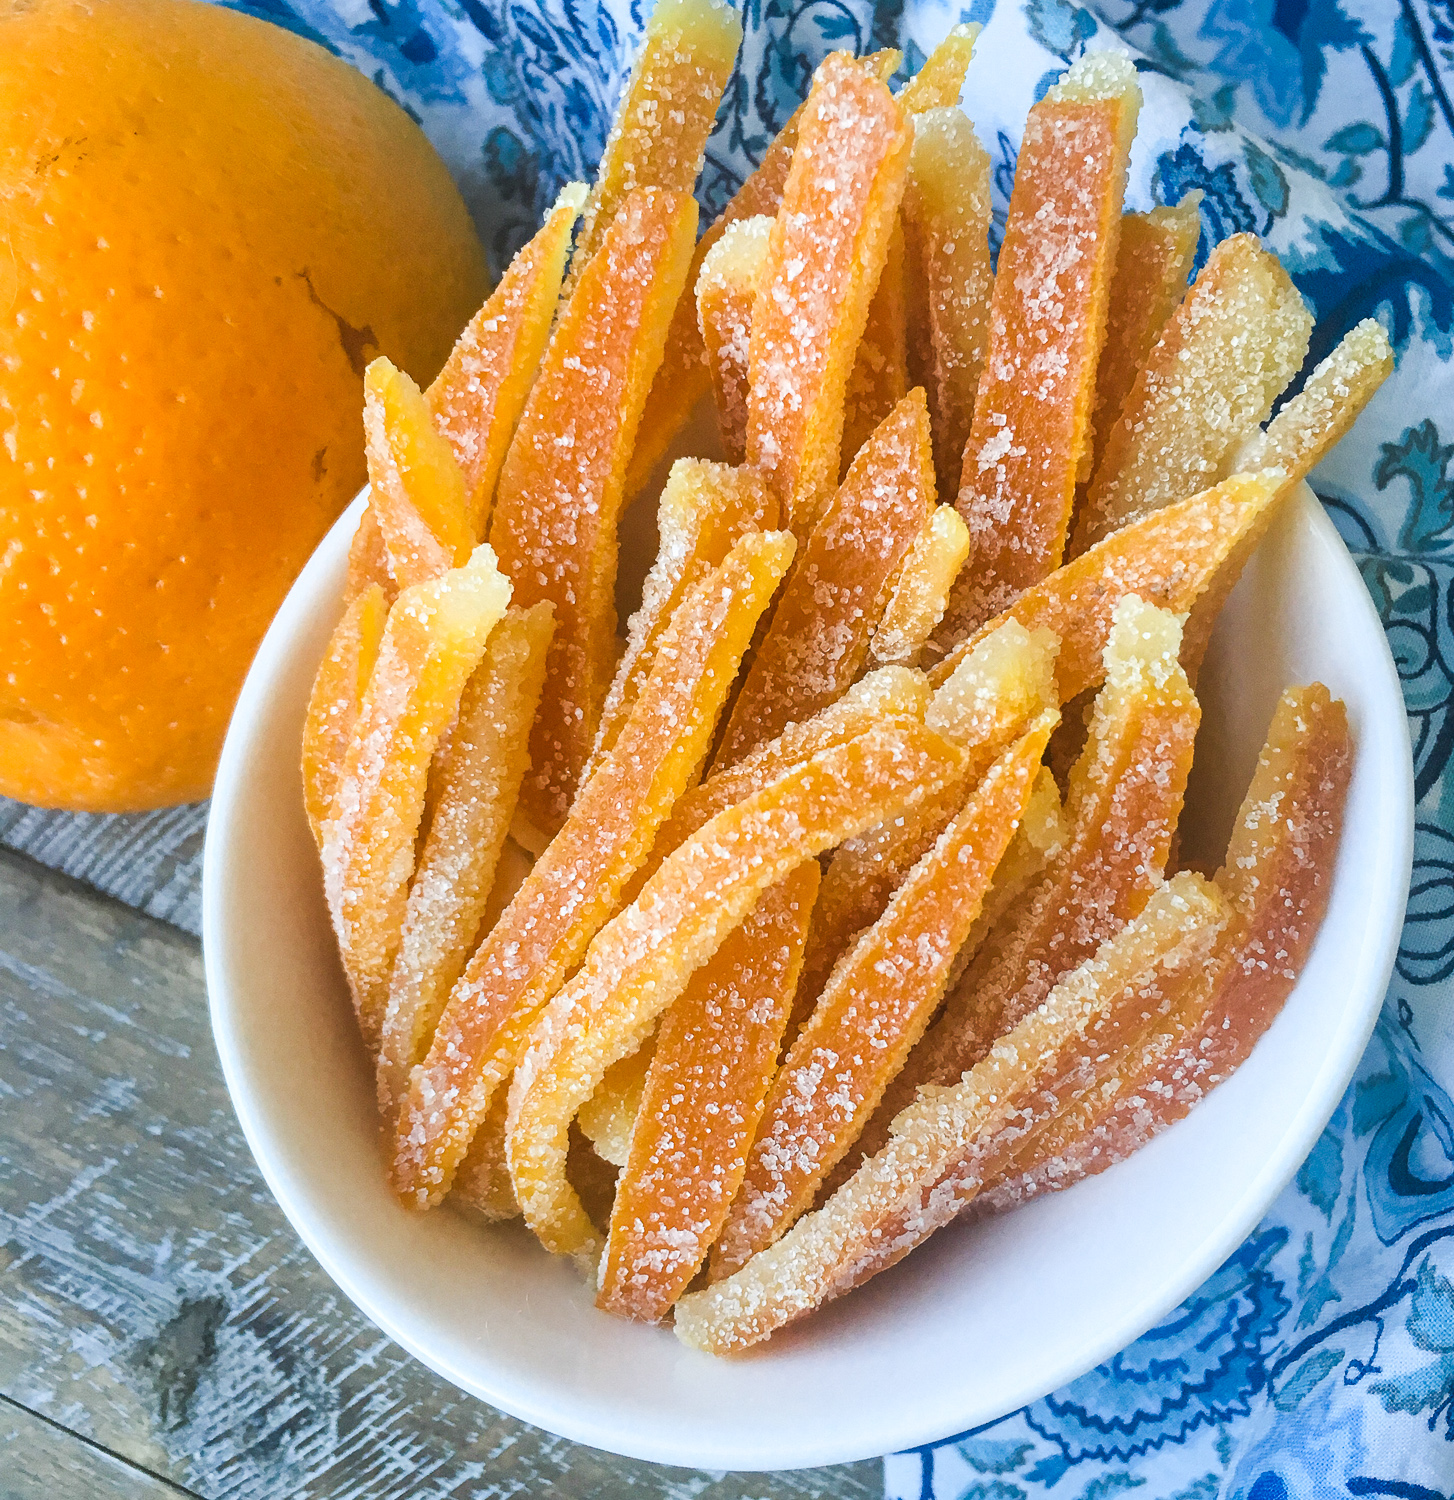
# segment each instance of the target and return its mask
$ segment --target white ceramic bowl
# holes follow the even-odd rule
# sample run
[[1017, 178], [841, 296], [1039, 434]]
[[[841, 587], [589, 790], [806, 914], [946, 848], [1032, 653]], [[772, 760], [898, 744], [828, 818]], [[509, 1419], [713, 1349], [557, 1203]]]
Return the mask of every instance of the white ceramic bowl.
[[1229, 828], [1279, 693], [1287, 683], [1321, 679], [1348, 704], [1357, 747], [1329, 914], [1296, 992], [1244, 1067], [1192, 1114], [1135, 1157], [1100, 1176], [999, 1220], [951, 1226], [896, 1268], [746, 1357], [722, 1361], [684, 1348], [669, 1330], [635, 1326], [600, 1313], [572, 1267], [545, 1254], [519, 1225], [480, 1229], [446, 1208], [422, 1216], [402, 1209], [386, 1189], [375, 1132], [372, 1077], [350, 1015], [301, 802], [298, 746], [311, 679], [338, 610], [347, 548], [361, 502], [339, 521], [296, 582], [260, 649], [240, 698], [219, 768], [206, 847], [203, 899], [205, 962], [216, 1041], [236, 1110], [263, 1173], [292, 1224], [342, 1290], [386, 1333], [451, 1382], [515, 1416], [578, 1442], [653, 1461], [712, 1469], [774, 1469], [855, 1460], [926, 1442], [995, 1418], [1079, 1375], [1140, 1335], [1190, 1292], [1243, 1240], [1302, 1161], [1341, 1096], [1372, 1027], [1395, 955], [1411, 866], [1411, 759], [1397, 677], [1377, 618], [1346, 549], [1310, 492], [1304, 491], [1262, 546], [1227, 609], [1202, 680], [1205, 720], [1196, 815], [1203, 829]]

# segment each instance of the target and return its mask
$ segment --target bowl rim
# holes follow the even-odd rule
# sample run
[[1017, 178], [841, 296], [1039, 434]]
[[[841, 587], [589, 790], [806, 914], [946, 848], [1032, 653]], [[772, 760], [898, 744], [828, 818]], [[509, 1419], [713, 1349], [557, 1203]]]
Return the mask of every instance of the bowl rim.
[[[1397, 787], [1386, 787], [1404, 814], [1385, 833], [1381, 861], [1390, 867], [1384, 911], [1371, 913], [1368, 931], [1380, 935], [1362, 975], [1363, 1004], [1356, 1027], [1345, 1019], [1320, 1076], [1281, 1138], [1280, 1148], [1247, 1183], [1236, 1208], [1186, 1261], [1178, 1282], [1125, 1307], [1098, 1342], [1041, 1369], [1033, 1390], [1006, 1386], [999, 1413], [947, 1431], [942, 1415], [906, 1416], [891, 1431], [823, 1439], [807, 1433], [792, 1449], [756, 1443], [748, 1432], [730, 1449], [669, 1437], [644, 1441], [616, 1432], [563, 1401], [521, 1396], [500, 1380], [481, 1379], [459, 1369], [418, 1339], [397, 1312], [398, 1298], [374, 1295], [344, 1258], [334, 1253], [303, 1195], [296, 1195], [272, 1153], [267, 1116], [245, 1082], [245, 1064], [228, 1025], [234, 1000], [222, 956], [228, 922], [221, 898], [231, 832], [246, 811], [239, 798], [240, 774], [268, 705], [274, 677], [288, 659], [295, 636], [315, 609], [322, 578], [337, 567], [341, 533], [352, 534], [369, 494], [367, 485], [335, 522], [299, 574], [259, 646], [237, 702], [219, 763], [203, 854], [201, 934], [209, 1013], [222, 1072], [235, 1113], [262, 1177], [293, 1229], [344, 1295], [393, 1341], [448, 1383], [509, 1415], [566, 1439], [640, 1460], [711, 1470], [780, 1470], [859, 1461], [942, 1442], [1013, 1411], [1077, 1378], [1139, 1338], [1206, 1280], [1243, 1242], [1303, 1163], [1346, 1090], [1379, 1016], [1397, 956], [1412, 870], [1415, 802], [1411, 747]], [[1381, 621], [1346, 544], [1312, 490], [1304, 483], [1292, 500], [1321, 540], [1335, 542], [1336, 567], [1349, 575], [1351, 603], [1378, 644], [1381, 684], [1369, 684], [1370, 695], [1391, 690], [1406, 746], [1409, 732], [1397, 670]]]

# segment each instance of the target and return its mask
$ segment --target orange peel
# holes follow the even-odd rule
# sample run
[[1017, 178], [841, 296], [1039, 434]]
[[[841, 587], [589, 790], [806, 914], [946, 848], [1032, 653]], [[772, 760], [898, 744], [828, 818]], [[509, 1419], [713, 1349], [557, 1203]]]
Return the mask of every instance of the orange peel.
[[900, 886], [877, 921], [860, 935], [837, 965], [774, 1079], [740, 1187], [712, 1253], [713, 1280], [731, 1273], [776, 1240], [811, 1206], [819, 1185], [850, 1148], [927, 1025], [946, 988], [955, 957], [972, 930], [993, 877], [1024, 814], [1058, 711], [1050, 710], [996, 760], [945, 829]]
[[370, 584], [353, 597], [331, 636], [314, 681], [305, 721], [302, 749], [302, 766], [305, 808], [315, 840], [321, 846], [324, 823], [328, 820], [350, 739], [382, 641], [388, 607], [382, 586]]
[[1114, 267], [1129, 150], [1141, 99], [1133, 62], [1117, 54], [1098, 52], [1085, 54], [1028, 113], [990, 305], [988, 346], [956, 503], [972, 535], [972, 556], [952, 595], [947, 623], [959, 633], [976, 628], [1057, 567], [1064, 552], [1077, 482], [1089, 450], [1094, 382], [1104, 340], [1110, 281]]
[[754, 313], [749, 362], [750, 392], [746, 447], [747, 461], [769, 476], [789, 527], [806, 538], [837, 477], [845, 392], [874, 291], [886, 260], [907, 170], [913, 129], [886, 89], [863, 68], [838, 54], [830, 54], [818, 69], [798, 126], [797, 142], [772, 234], [762, 288]]
[[541, 602], [528, 610], [510, 609], [490, 634], [483, 658], [462, 692], [437, 795], [409, 892], [399, 950], [392, 971], [377, 1066], [380, 1108], [390, 1118], [412, 1068], [422, 1060], [452, 986], [462, 971], [479, 934], [526, 766], [529, 730], [539, 702], [552, 623], [550, 604]]
[[656, 187], [628, 192], [597, 253], [579, 277], [560, 317], [502, 468], [489, 534], [522, 607], [549, 599], [557, 611], [544, 695], [531, 737], [531, 764], [520, 799], [526, 819], [548, 836], [559, 829], [590, 754], [614, 666], [617, 531], [625, 471], [649, 384], [660, 362], [668, 321], [685, 280], [696, 229], [696, 205], [689, 196]]
[[682, 459], [673, 465], [659, 502], [657, 522], [659, 542], [657, 555], [644, 583], [641, 604], [629, 622], [627, 644], [604, 703], [593, 753], [581, 780], [586, 780], [613, 746], [649, 674], [657, 648], [681, 599], [713, 568], [721, 565], [733, 545], [749, 532], [771, 528], [776, 522], [776, 505], [762, 478], [753, 472], [695, 459]]
[[534, 865], [498, 922], [480, 943], [450, 995], [424, 1062], [411, 1073], [394, 1140], [391, 1180], [403, 1202], [425, 1208], [443, 1198], [496, 1089], [516, 1065], [537, 1017], [615, 906], [623, 885], [648, 854], [657, 830], [705, 758], [723, 702], [760, 616], [792, 558], [793, 540], [785, 533], [754, 533], [738, 542], [726, 560], [685, 597], [660, 645], [649, 676], [610, 754], [576, 798], [563, 827]]
[[893, 1264], [959, 1213], [1037, 1126], [1056, 1112], [1065, 1099], [1095, 1086], [1124, 1040], [1165, 1009], [1182, 976], [1205, 961], [1226, 918], [1226, 903], [1213, 886], [1187, 871], [1167, 882], [1138, 917], [1063, 981], [958, 1084], [928, 1091], [895, 1119], [892, 1137], [819, 1209], [802, 1217], [785, 1236], [731, 1276], [678, 1300], [674, 1331], [690, 1346], [720, 1355], [743, 1350]]
[[889, 243], [885, 262], [869, 305], [866, 323], [859, 343], [844, 395], [843, 433], [840, 444], [839, 478], [846, 476], [853, 461], [876, 430], [908, 392], [906, 341], [905, 265], [904, 239], [901, 222], [896, 221]]
[[932, 512], [934, 495], [927, 408], [922, 391], [914, 391], [899, 403], [865, 446], [809, 536], [783, 588], [766, 635], [758, 645], [734, 706], [716, 756], [716, 766], [727, 765], [778, 734], [790, 723], [806, 720], [838, 698], [858, 677], [867, 660], [871, 633], [880, 615], [887, 590]]
[[1062, 640], [1055, 672], [1062, 705], [1104, 681], [1103, 654], [1117, 604], [1130, 593], [1173, 613], [1188, 612], [1246, 538], [1266, 525], [1284, 488], [1285, 474], [1277, 469], [1236, 476], [1121, 529], [1020, 595], [1002, 615], [988, 622], [940, 661], [928, 675], [937, 687], [989, 633], [1011, 618], [1030, 628], [1048, 628]]
[[1195, 189], [1173, 207], [1159, 207], [1147, 213], [1130, 213], [1123, 216], [1113, 279], [1110, 286], [1106, 336], [1096, 377], [1090, 473], [1096, 472], [1110, 433], [1139, 374], [1167, 322], [1186, 293], [1187, 283], [1200, 235], [1199, 207], [1203, 194]]
[[959, 23], [952, 27], [928, 56], [914, 77], [905, 84], [896, 97], [899, 106], [905, 113], [916, 116], [936, 108], [946, 108], [958, 105], [981, 26], [977, 23]]
[[[663, 360], [644, 409], [626, 483], [628, 496], [641, 491], [701, 401], [711, 390], [697, 314], [694, 290], [706, 257], [732, 222], [756, 216], [774, 217], [778, 211], [796, 143], [803, 106], [799, 106], [766, 150], [759, 165], [737, 191], [720, 217], [703, 234], [693, 259], [686, 292], [673, 315]], [[903, 60], [898, 50], [889, 49], [856, 60], [841, 54], [881, 82], [887, 82]]]
[[449, 442], [464, 477], [466, 514], [473, 537], [483, 538], [499, 469], [545, 352], [559, 297], [573, 227], [586, 198], [585, 185], [571, 182], [562, 189], [539, 231], [513, 258], [499, 284], [462, 333], [425, 396], [436, 430]]
[[905, 558], [870, 643], [870, 655], [876, 663], [913, 665], [942, 619], [955, 580], [970, 551], [969, 533], [953, 505], [939, 505]]
[[906, 248], [906, 312], [909, 377], [929, 391], [938, 493], [949, 500], [957, 495], [985, 357], [993, 279], [988, 240], [991, 217], [990, 161], [970, 121], [956, 105], [914, 116], [915, 135], [902, 209]]
[[702, 169], [707, 143], [742, 40], [742, 26], [733, 8], [722, 0], [656, 0], [646, 22], [639, 54], [617, 107], [584, 215], [571, 270], [572, 287], [604, 242], [610, 225], [631, 191], [652, 186], [691, 195]]
[[512, 1180], [525, 1220], [547, 1249], [595, 1264], [600, 1240], [565, 1173], [569, 1125], [612, 1063], [639, 1047], [649, 1029], [762, 895], [799, 865], [870, 823], [927, 795], [958, 768], [961, 752], [920, 724], [902, 729], [872, 731], [812, 758], [710, 820], [663, 862], [633, 902], [597, 933], [577, 973], [545, 1008], [511, 1085], [506, 1145]]
[[489, 635], [510, 602], [510, 589], [487, 546], [480, 546], [465, 566], [404, 589], [390, 609], [375, 664], [350, 737], [329, 816], [324, 820], [322, 853], [325, 893], [363, 1036], [372, 1054], [376, 1052], [388, 996], [388, 981], [400, 938], [431, 761], [440, 736], [455, 717], [464, 687], [483, 655]]
[[647, 1323], [659, 1321], [692, 1279], [722, 1227], [746, 1167], [749, 1150], [777, 1064], [779, 1046], [797, 980], [807, 928], [820, 877], [817, 862], [808, 859], [762, 897], [711, 958], [694, 972], [684, 992], [664, 1015], [623, 1174], [618, 1182], [603, 1262], [597, 1306]]
[[697, 316], [713, 393], [723, 450], [730, 463], [741, 464], [745, 456], [748, 391], [748, 362], [753, 310], [767, 253], [773, 220], [763, 215], [732, 222], [704, 257], [695, 285]]
[[426, 399], [409, 376], [382, 356], [369, 363], [364, 380], [365, 449], [371, 489], [370, 505], [385, 544], [390, 574], [400, 588], [423, 582], [466, 563], [477, 538], [468, 522], [464, 477], [449, 442], [436, 431]]
[[1168, 323], [1135, 381], [1111, 430], [1078, 516], [1073, 551], [1079, 553], [1111, 533], [1198, 488], [1225, 477], [1239, 448], [1255, 433], [1306, 356], [1313, 318], [1280, 262], [1250, 234], [1238, 234], [1219, 243]]

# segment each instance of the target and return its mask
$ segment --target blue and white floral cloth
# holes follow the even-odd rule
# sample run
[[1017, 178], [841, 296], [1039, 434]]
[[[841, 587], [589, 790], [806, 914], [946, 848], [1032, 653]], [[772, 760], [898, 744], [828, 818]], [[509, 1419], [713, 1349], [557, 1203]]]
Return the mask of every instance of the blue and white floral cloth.
[[[1321, 358], [1358, 319], [1379, 317], [1395, 342], [1399, 370], [1313, 481], [1358, 557], [1399, 661], [1413, 736], [1418, 804], [1416, 858], [1408, 923], [1383, 1018], [1353, 1085], [1300, 1173], [1245, 1245], [1171, 1317], [1111, 1361], [1065, 1388], [985, 1428], [886, 1461], [887, 1494], [907, 1500], [1092, 1500], [1138, 1489], [1150, 1500], [1371, 1496], [1442, 1500], [1454, 1490], [1454, 1024], [1454, 777], [1444, 774], [1454, 740], [1454, 88], [1454, 0], [1094, 0], [1096, 11], [1053, 0], [741, 0], [746, 36], [738, 73], [711, 142], [702, 193], [708, 209], [720, 207], [802, 96], [815, 63], [830, 49], [899, 45], [911, 71], [954, 21], [985, 23], [963, 101], [993, 159], [1000, 224], [1026, 109], [1084, 48], [1113, 47], [1137, 56], [1145, 97], [1127, 204], [1144, 209], [1201, 188], [1204, 242], [1252, 229], [1280, 255], [1319, 317], [1311, 359]], [[417, 117], [456, 174], [498, 268], [529, 234], [561, 182], [591, 175], [643, 20], [644, 0], [249, 0], [241, 7], [322, 42], [362, 69]]]

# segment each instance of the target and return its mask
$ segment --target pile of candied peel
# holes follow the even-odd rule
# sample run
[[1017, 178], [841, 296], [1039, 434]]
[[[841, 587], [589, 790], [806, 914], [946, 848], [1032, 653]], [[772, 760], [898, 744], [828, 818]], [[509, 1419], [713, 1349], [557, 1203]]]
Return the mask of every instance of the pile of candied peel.
[[[390, 1182], [411, 1208], [461, 1203], [492, 1219], [520, 1216], [550, 1252], [576, 1258], [609, 1313], [673, 1325], [691, 1346], [739, 1351], [893, 1263], [969, 1206], [1004, 1210], [1117, 1163], [1188, 1110], [1246, 1057], [1293, 987], [1325, 910], [1352, 755], [1345, 711], [1320, 684], [1287, 688], [1217, 873], [1179, 868], [1178, 826], [1200, 718], [1194, 685], [1217, 611], [1280, 505], [1350, 425], [1392, 366], [1382, 328], [1360, 323], [1267, 421], [1308, 354], [1311, 317], [1278, 261], [1245, 233], [1216, 244], [1190, 287], [1199, 194], [1143, 215], [1121, 207], [1140, 94], [1127, 58], [1087, 54], [1030, 110], [997, 262], [990, 255], [989, 161], [959, 103], [977, 27], [956, 27], [897, 95], [886, 85], [899, 56], [831, 54], [760, 167], [700, 239], [693, 188], [741, 32], [720, 0], [659, 0], [593, 186], [569, 185], [425, 392], [382, 358], [367, 371], [365, 421], [372, 495], [351, 548], [345, 606], [311, 696], [303, 754], [306, 797], [340, 954], [376, 1078]], [[631, 502], [657, 506], [659, 548], [621, 645], [615, 603], [619, 518]], [[665, 463], [703, 403], [714, 407], [721, 455]]]

